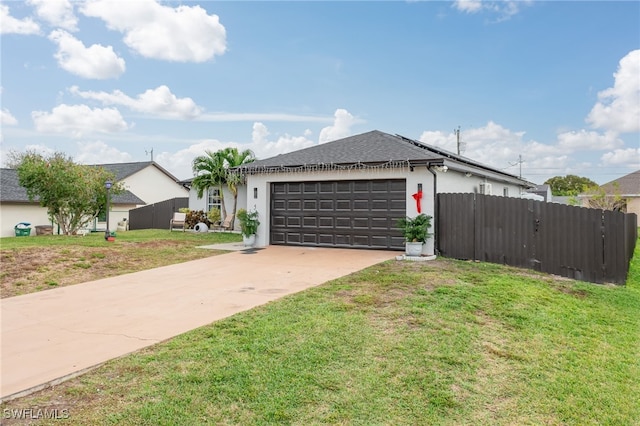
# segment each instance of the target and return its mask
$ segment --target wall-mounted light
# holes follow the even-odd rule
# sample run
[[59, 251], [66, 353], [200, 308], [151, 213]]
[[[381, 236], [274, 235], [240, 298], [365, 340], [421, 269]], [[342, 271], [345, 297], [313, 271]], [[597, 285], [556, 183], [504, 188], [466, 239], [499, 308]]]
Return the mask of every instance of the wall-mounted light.
[[253, 190], [253, 195], [254, 199], [257, 199], [258, 197], [258, 188], [254, 187]]
[[446, 173], [448, 170], [448, 166], [444, 165], [445, 166], [438, 166], [434, 167], [437, 171]]
[[418, 190], [417, 188], [418, 192], [420, 192], [422, 191], [422, 183], [418, 183], [417, 186]]

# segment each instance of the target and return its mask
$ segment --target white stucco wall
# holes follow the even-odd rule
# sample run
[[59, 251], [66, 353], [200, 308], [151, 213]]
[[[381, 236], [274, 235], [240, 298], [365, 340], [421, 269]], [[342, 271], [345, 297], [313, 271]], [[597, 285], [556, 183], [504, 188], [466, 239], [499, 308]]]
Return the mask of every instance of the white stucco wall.
[[468, 177], [465, 172], [456, 171], [450, 168], [446, 172], [436, 171], [438, 178], [438, 193], [480, 193], [480, 184], [485, 182], [491, 184], [492, 191], [492, 195], [503, 196], [505, 187], [508, 189], [508, 197], [521, 198], [521, 188], [517, 185], [504, 182], [492, 179], [488, 179], [471, 173]]
[[147, 204], [151, 204], [162, 201], [178, 197], [189, 197], [189, 191], [181, 185], [176, 182], [155, 166], [149, 166], [126, 178], [121, 181], [125, 189], [129, 190], [141, 199]]
[[14, 226], [21, 222], [26, 222], [31, 224], [31, 235], [36, 235], [35, 226], [40, 225], [50, 225], [46, 209], [36, 204], [9, 204], [3, 203], [2, 207], [0, 210], [0, 237], [6, 237], [15, 236]]
[[[192, 187], [189, 192], [189, 209], [194, 210], [200, 210], [207, 211], [207, 194], [205, 193], [202, 198], [198, 198], [197, 191]], [[240, 186], [238, 190], [237, 207], [236, 211], [242, 208], [246, 208], [247, 198], [247, 190], [246, 186]], [[227, 186], [223, 186], [223, 194], [225, 202], [225, 206], [228, 214], [231, 214], [233, 207], [233, 195]], [[234, 222], [234, 229], [239, 229], [239, 225], [236, 219]]]
[[[27, 222], [31, 224], [31, 235], [36, 236], [35, 226], [42, 225], [52, 225], [47, 214], [47, 209], [36, 204], [3, 203], [0, 209], [0, 237], [8, 237], [15, 236], [14, 226], [21, 222]], [[117, 223], [124, 218], [129, 218], [129, 210], [135, 208], [135, 205], [116, 205], [111, 207], [109, 217], [110, 231], [117, 231]], [[95, 221], [88, 224], [85, 228], [90, 229], [106, 230], [106, 222]], [[54, 233], [57, 233], [57, 224], [54, 223]]]

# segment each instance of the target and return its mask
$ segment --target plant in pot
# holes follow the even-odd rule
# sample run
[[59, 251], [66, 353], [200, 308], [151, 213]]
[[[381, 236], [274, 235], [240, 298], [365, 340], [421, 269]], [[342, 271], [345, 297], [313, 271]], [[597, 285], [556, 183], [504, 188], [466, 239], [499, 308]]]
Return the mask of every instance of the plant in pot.
[[255, 242], [257, 230], [260, 224], [258, 217], [258, 213], [256, 210], [248, 211], [244, 208], [240, 208], [237, 213], [237, 217], [240, 223], [241, 231], [243, 238], [244, 245], [248, 247], [253, 246]]
[[401, 229], [406, 241], [405, 252], [406, 256], [420, 256], [422, 253], [422, 246], [432, 235], [429, 231], [431, 224], [432, 217], [423, 213], [413, 218], [407, 217], [399, 219], [397, 225]]

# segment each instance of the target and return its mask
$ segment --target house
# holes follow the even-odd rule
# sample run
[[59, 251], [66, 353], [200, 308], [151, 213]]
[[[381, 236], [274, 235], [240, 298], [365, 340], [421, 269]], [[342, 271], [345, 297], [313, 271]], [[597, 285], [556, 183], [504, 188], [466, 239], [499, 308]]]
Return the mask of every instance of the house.
[[[638, 170], [609, 182], [600, 186], [601, 189], [603, 189], [605, 194], [609, 196], [619, 196], [626, 200], [626, 206], [622, 209], [628, 213], [634, 213], [640, 217], [640, 170]], [[588, 206], [587, 194], [581, 194], [580, 198], [582, 198], [584, 206]]]
[[[515, 176], [441, 149], [398, 135], [392, 135], [376, 130], [239, 166], [237, 171], [247, 176], [247, 207], [258, 211], [261, 223], [257, 236], [257, 247], [272, 244], [404, 250], [404, 241], [396, 225], [397, 219], [407, 216], [414, 217], [420, 212], [435, 216], [435, 193], [480, 193], [511, 197], [518, 197], [533, 184]], [[433, 238], [424, 250], [433, 252]]]
[[[129, 218], [129, 210], [146, 204], [150, 204], [172, 198], [188, 196], [188, 190], [178, 183], [177, 179], [155, 162], [145, 162], [123, 163], [95, 165], [93, 167], [103, 167], [115, 174], [115, 181], [123, 184], [125, 191], [120, 194], [114, 194], [110, 200], [109, 229], [117, 229], [117, 222]], [[0, 169], [0, 237], [15, 236], [14, 226], [21, 222], [27, 222], [34, 226], [51, 224], [47, 214], [46, 208], [40, 206], [38, 200], [30, 201], [27, 195], [26, 189], [20, 186], [16, 169]], [[105, 217], [101, 220], [97, 220], [91, 225], [94, 230], [106, 228]]]
[[553, 198], [552, 197], [551, 187], [547, 183], [542, 185], [536, 185], [532, 188], [526, 191], [529, 194], [533, 194], [542, 198], [534, 197], [530, 198], [535, 200], [551, 202]]

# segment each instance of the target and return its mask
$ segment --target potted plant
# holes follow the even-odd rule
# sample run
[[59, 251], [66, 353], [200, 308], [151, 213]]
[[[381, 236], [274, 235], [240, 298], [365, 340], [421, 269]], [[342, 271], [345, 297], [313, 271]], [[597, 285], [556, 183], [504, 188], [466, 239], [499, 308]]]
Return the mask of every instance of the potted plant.
[[432, 217], [423, 213], [413, 218], [406, 217], [398, 220], [398, 227], [401, 229], [406, 241], [406, 247], [405, 252], [407, 256], [421, 256], [423, 244], [433, 235], [427, 231], [431, 228], [431, 221]]
[[237, 213], [237, 217], [240, 223], [241, 231], [243, 237], [243, 241], [245, 246], [252, 246], [255, 244], [255, 240], [258, 227], [260, 224], [258, 217], [258, 213], [256, 210], [248, 211], [244, 208], [240, 208]]

